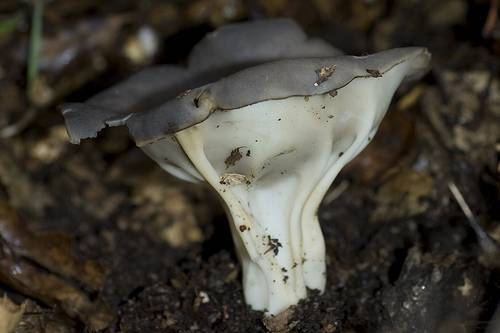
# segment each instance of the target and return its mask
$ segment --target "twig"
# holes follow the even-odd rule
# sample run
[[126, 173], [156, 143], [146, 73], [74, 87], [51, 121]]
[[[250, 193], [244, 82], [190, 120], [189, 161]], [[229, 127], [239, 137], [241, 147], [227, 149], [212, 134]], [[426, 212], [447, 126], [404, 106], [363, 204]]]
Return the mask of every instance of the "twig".
[[448, 187], [454, 198], [463, 212], [467, 219], [471, 227], [475, 232], [477, 236], [480, 245], [483, 250], [487, 253], [492, 254], [498, 252], [498, 246], [494, 240], [483, 229], [477, 221], [469, 206], [457, 186], [452, 182], [448, 182]]
[[458, 181], [461, 178], [457, 176], [458, 172], [455, 167], [458, 164], [455, 157], [452, 152], [452, 147], [451, 140], [447, 134], [449, 132], [443, 124], [436, 112], [432, 113], [423, 105], [422, 111], [418, 113], [421, 125], [425, 135], [433, 142], [436, 153], [442, 157], [448, 163], [440, 163], [450, 191], [466, 217], [469, 224], [476, 234], [479, 244], [484, 251], [489, 254], [498, 253], [500, 249], [494, 239], [489, 236], [479, 224], [462, 193], [458, 188], [457, 183], [463, 187], [464, 184]]
[[21, 118], [21, 119], [14, 123], [15, 124], [8, 125], [0, 129], [0, 138], [4, 139], [12, 137], [19, 133], [27, 127], [35, 117], [35, 116], [37, 112], [35, 108], [31, 107], [28, 108], [28, 109]]
[[487, 18], [483, 27], [482, 31], [482, 35], [485, 39], [486, 38], [490, 37], [495, 27], [498, 20], [498, 0], [491, 0], [490, 3], [490, 7]]

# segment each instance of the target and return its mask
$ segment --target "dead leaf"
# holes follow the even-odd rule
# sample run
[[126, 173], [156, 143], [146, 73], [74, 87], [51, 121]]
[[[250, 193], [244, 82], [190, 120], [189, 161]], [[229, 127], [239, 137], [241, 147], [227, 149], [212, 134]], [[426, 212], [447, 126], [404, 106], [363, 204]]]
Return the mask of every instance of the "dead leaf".
[[[83, 291], [74, 286], [74, 282], [78, 282], [95, 290], [102, 287], [104, 276], [98, 265], [90, 261], [81, 261], [73, 256], [72, 244], [68, 236], [63, 234], [50, 234], [36, 235], [27, 229], [25, 224], [11, 207], [0, 201], [0, 281], [18, 292], [37, 299], [51, 306], [58, 306], [68, 315], [73, 318], [77, 318], [93, 329], [98, 330], [108, 327], [113, 321], [115, 316], [112, 310], [99, 298], [94, 301]], [[67, 282], [64, 278], [68, 278]]]
[[401, 171], [384, 183], [376, 193], [375, 200], [377, 203], [377, 207], [371, 217], [371, 221], [385, 221], [387, 220], [413, 216], [422, 213], [427, 209], [428, 205], [425, 199], [432, 197], [434, 185], [434, 180], [427, 174], [406, 169]]
[[9, 333], [14, 331], [21, 319], [25, 309], [25, 304], [18, 305], [12, 302], [8, 297], [4, 295], [4, 297], [0, 299], [0, 333]]

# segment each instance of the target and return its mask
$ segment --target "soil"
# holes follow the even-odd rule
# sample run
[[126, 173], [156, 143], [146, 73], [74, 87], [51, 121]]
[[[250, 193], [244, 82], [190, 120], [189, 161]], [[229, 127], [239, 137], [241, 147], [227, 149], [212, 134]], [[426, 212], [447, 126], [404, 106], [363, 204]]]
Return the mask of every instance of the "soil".
[[[0, 98], [2, 105], [0, 124], [0, 293], [22, 306], [23, 315], [14, 332], [328, 332], [500, 332], [500, 249], [500, 50], [500, 23], [496, 22], [497, 0], [388, 1], [211, 0], [167, 1], [47, 1], [42, 9], [43, 27], [37, 77], [26, 79], [32, 15], [37, 2], [4, 1], [0, 3]], [[123, 127], [104, 130], [98, 139], [70, 145], [58, 107], [63, 102], [80, 102], [146, 66], [159, 63], [184, 63], [192, 46], [208, 32], [229, 22], [279, 16], [293, 17], [312, 35], [324, 38], [347, 53], [362, 54], [398, 46], [416, 45], [428, 47], [433, 56], [432, 70], [419, 82], [401, 86], [377, 135], [366, 150], [343, 170], [326, 196], [318, 213], [326, 241], [328, 281], [324, 294], [313, 291], [300, 304], [277, 317], [264, 319], [262, 313], [248, 309], [243, 299], [241, 271], [232, 243], [228, 222], [213, 193], [206, 187], [181, 182], [166, 174], [134, 146]], [[158, 39], [158, 48], [143, 47], [140, 32]]]

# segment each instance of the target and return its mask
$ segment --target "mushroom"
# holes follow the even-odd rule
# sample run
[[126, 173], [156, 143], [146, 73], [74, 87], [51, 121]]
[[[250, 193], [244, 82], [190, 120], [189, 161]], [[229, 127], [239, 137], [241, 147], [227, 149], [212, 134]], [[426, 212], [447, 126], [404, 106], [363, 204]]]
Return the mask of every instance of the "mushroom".
[[394, 49], [362, 57], [344, 56], [323, 41], [308, 38], [292, 20], [278, 19], [228, 25], [207, 36], [193, 49], [187, 69], [171, 66], [148, 69], [81, 104], [67, 104], [63, 111], [71, 141], [77, 143], [82, 139], [96, 136], [104, 126], [126, 125], [139, 147], [166, 171], [180, 178], [194, 182], [205, 181], [217, 192], [227, 212], [238, 256], [243, 268], [243, 285], [246, 302], [254, 309], [276, 315], [307, 296], [307, 288], [324, 291], [326, 282], [325, 245], [317, 215], [318, 206], [329, 187], [343, 166], [355, 157], [373, 137], [396, 89], [404, 78], [420, 76], [427, 69], [430, 57], [426, 49], [414, 47]]

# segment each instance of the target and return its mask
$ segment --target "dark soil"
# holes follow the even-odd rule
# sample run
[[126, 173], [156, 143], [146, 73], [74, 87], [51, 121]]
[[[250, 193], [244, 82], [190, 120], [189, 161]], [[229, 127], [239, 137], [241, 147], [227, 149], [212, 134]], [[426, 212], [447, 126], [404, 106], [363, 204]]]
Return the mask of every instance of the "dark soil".
[[[0, 2], [0, 128], [18, 123], [32, 111], [34, 115], [10, 137], [0, 139], [0, 207], [0, 258], [0, 290], [18, 304], [25, 303], [25, 312], [15, 332], [81, 332], [97, 330], [112, 332], [374, 332], [500, 332], [492, 320], [500, 300], [500, 251], [495, 244], [500, 241], [500, 25], [494, 18], [497, 0], [383, 1], [269, 1], [218, 0], [162, 1], [47, 1], [43, 10], [44, 26], [40, 70], [27, 95], [26, 65], [33, 4], [9, 0]], [[366, 151], [345, 169], [326, 196], [319, 215], [327, 245], [328, 281], [325, 293], [310, 292], [310, 297], [281, 317], [267, 320], [244, 304], [240, 271], [224, 212], [209, 189], [180, 182], [167, 175], [135, 147], [123, 128], [108, 129], [96, 140], [76, 146], [69, 144], [58, 107], [64, 101], [81, 101], [146, 66], [157, 63], [183, 63], [191, 48], [204, 34], [228, 22], [277, 16], [294, 17], [311, 34], [322, 37], [347, 53], [362, 54], [398, 46], [416, 45], [428, 47], [433, 55], [433, 68], [422, 81], [400, 87], [381, 129]], [[159, 49], [149, 54], [136, 44], [138, 29], [151, 29], [159, 40]], [[469, 217], [450, 190], [456, 186], [473, 213]]]

